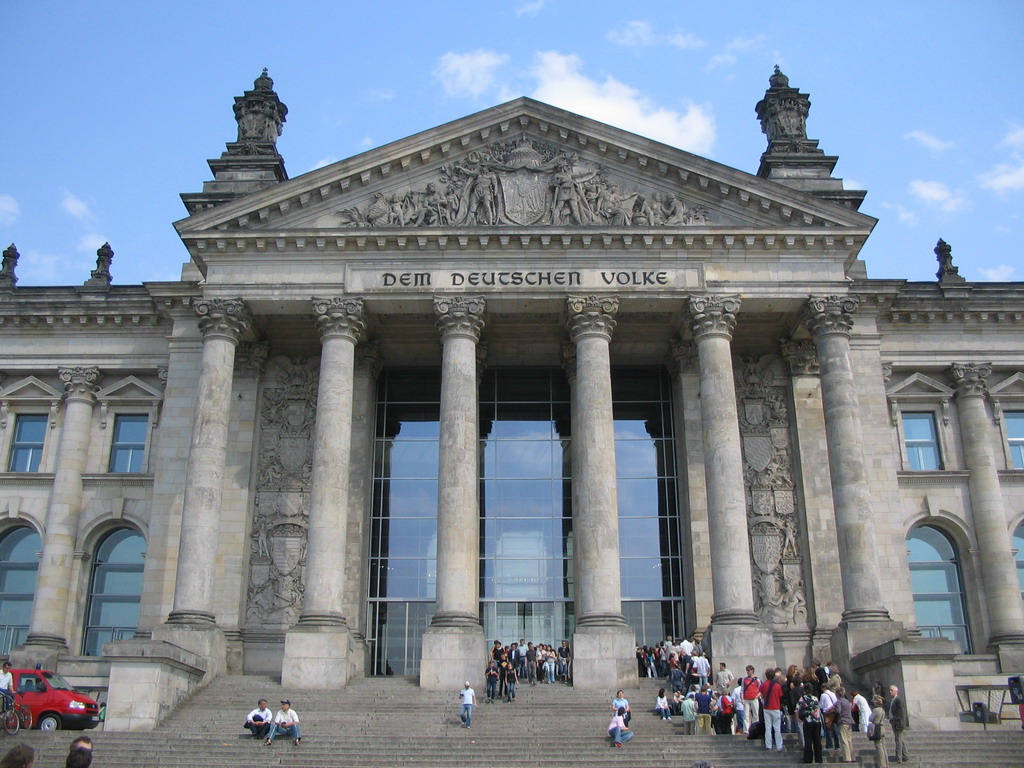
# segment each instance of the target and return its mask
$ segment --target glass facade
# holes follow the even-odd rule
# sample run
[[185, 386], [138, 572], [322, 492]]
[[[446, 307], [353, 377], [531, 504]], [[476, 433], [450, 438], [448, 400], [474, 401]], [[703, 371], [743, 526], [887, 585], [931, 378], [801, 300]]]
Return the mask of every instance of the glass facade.
[[955, 545], [947, 535], [938, 529], [930, 526], [922, 526], [911, 531], [907, 538], [913, 596], [918, 627], [926, 636], [946, 637], [959, 643], [962, 653], [971, 653], [970, 635], [967, 623], [960, 566]]
[[931, 412], [921, 413], [903, 412], [902, 417], [905, 445], [909, 469], [916, 471], [935, 470], [943, 469], [934, 416]]
[[96, 551], [94, 562], [83, 646], [83, 655], [100, 655], [104, 643], [133, 636], [138, 625], [146, 544], [142, 535], [132, 529], [118, 529], [105, 537]]
[[1024, 411], [1009, 411], [1004, 413], [1004, 419], [1006, 427], [1011, 460], [1011, 467], [1015, 469], [1024, 469]]
[[1024, 601], [1024, 522], [1016, 528], [1014, 533], [1012, 546], [1015, 551], [1015, 556], [1016, 566], [1021, 592], [1022, 601]]
[[[480, 459], [480, 612], [486, 638], [509, 642], [523, 638], [554, 644], [571, 637], [575, 624], [572, 532], [570, 391], [563, 370], [555, 368], [490, 368], [483, 376], [479, 387]], [[388, 369], [379, 376], [369, 565], [368, 634], [373, 659], [372, 674], [417, 674], [421, 640], [434, 609], [440, 378], [438, 369]], [[660, 368], [616, 369], [612, 373], [619, 494], [623, 612], [643, 643], [682, 633], [682, 581], [669, 380]]]
[[32, 612], [39, 560], [42, 545], [40, 535], [29, 527], [19, 527], [10, 531], [0, 539], [0, 633], [0, 654], [7, 655], [13, 646], [23, 643], [27, 637]]

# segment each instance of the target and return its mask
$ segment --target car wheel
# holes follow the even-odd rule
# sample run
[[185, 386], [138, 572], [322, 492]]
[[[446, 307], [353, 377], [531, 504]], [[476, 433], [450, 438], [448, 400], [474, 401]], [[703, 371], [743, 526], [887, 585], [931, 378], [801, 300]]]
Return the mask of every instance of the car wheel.
[[49, 714], [45, 714], [40, 718], [38, 726], [41, 731], [52, 731], [59, 730], [61, 727], [60, 719], [55, 715]]

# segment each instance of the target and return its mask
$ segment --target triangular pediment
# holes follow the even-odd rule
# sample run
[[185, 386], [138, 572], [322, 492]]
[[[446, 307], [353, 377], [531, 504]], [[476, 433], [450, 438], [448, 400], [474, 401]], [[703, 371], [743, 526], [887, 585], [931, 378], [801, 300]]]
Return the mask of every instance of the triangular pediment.
[[301, 232], [303, 237], [392, 234], [415, 235], [439, 231], [516, 233], [524, 231], [653, 233], [702, 238], [711, 233], [773, 232], [772, 237], [820, 240], [848, 236], [846, 247], [860, 245], [876, 220], [823, 199], [531, 99], [521, 98], [316, 170], [245, 197], [196, 214], [175, 224], [187, 244], [197, 239], [259, 233], [273, 238]]
[[994, 397], [1016, 397], [1024, 398], [1024, 373], [1017, 372], [998, 383], [989, 387], [990, 394]]
[[108, 399], [141, 400], [161, 399], [163, 393], [134, 376], [128, 376], [113, 383], [97, 392], [97, 398], [101, 400]]
[[887, 395], [891, 398], [904, 398], [945, 399], [953, 396], [953, 389], [921, 373], [915, 373], [908, 377], [887, 387]]
[[0, 392], [0, 396], [4, 399], [43, 400], [59, 399], [62, 395], [60, 391], [51, 386], [34, 376], [29, 376], [9, 385]]

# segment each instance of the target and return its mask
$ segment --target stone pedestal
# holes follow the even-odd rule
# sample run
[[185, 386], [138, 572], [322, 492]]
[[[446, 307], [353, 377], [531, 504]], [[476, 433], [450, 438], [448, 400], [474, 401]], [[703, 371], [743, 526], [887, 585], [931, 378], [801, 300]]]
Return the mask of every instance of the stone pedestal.
[[287, 632], [282, 670], [282, 687], [301, 689], [336, 689], [344, 687], [351, 677], [350, 661], [354, 657], [352, 636], [347, 626], [332, 623], [320, 626], [308, 623], [299, 623]]
[[724, 624], [714, 621], [702, 639], [702, 645], [716, 664], [723, 661], [738, 674], [749, 664], [753, 665], [759, 676], [765, 668], [781, 665], [781, 660], [777, 661], [772, 633], [765, 626], [745, 624]]
[[477, 691], [483, 690], [484, 683], [483, 672], [488, 658], [487, 647], [482, 627], [478, 624], [462, 626], [430, 626], [423, 632], [423, 653], [420, 670], [420, 687], [429, 690], [450, 690], [453, 694], [462, 689], [467, 679]]
[[572, 638], [572, 650], [573, 654], [572, 675], [573, 686], [580, 689], [613, 692], [618, 689], [637, 686], [637, 674], [635, 654], [636, 643], [633, 629], [622, 623], [607, 626], [591, 625], [578, 627]]
[[846, 619], [842, 621], [832, 633], [830, 642], [831, 658], [843, 669], [848, 669], [850, 659], [884, 644], [899, 639], [906, 639], [905, 631], [901, 623], [890, 620], [869, 619], [859, 620]]
[[204, 661], [198, 655], [169, 642], [152, 640], [126, 640], [105, 644], [104, 657], [110, 664], [105, 731], [150, 731], [199, 685], [204, 676]]

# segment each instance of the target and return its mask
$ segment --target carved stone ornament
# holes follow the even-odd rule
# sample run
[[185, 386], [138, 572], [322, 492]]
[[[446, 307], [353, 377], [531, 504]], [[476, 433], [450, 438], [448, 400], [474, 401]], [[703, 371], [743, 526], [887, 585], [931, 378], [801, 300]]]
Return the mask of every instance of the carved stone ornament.
[[953, 264], [952, 257], [952, 250], [950, 245], [940, 238], [934, 250], [939, 266], [936, 276], [940, 282], [949, 283], [947, 282], [962, 283], [967, 281], [960, 275], [957, 267]]
[[20, 255], [14, 243], [4, 250], [2, 256], [2, 262], [0, 262], [0, 287], [6, 287], [13, 288], [17, 283], [16, 269]]
[[485, 315], [486, 303], [483, 297], [469, 297], [457, 295], [451, 296], [434, 296], [433, 303], [436, 325], [443, 337], [454, 335], [462, 335], [472, 337], [474, 341], [478, 341], [485, 322]]
[[73, 366], [75, 367], [58, 367], [58, 376], [64, 387], [66, 400], [84, 399], [95, 403], [95, 394], [103, 378], [99, 368], [95, 367]]
[[744, 463], [744, 484], [747, 492], [748, 524], [750, 538], [756, 611], [767, 625], [779, 628], [805, 626], [807, 621], [806, 598], [802, 575], [802, 558], [798, 544], [798, 528], [793, 459], [790, 437], [791, 428], [785, 387], [776, 385], [773, 373], [754, 358], [741, 361], [735, 373], [737, 385], [737, 406]]
[[89, 280], [85, 282], [85, 286], [105, 288], [110, 286], [112, 279], [110, 268], [114, 255], [114, 253], [109, 243], [105, 243], [96, 251], [97, 255], [96, 268], [91, 271]]
[[689, 300], [688, 307], [691, 330], [695, 339], [713, 335], [724, 336], [731, 338], [736, 322], [735, 313], [739, 311], [740, 301], [738, 297], [718, 296], [707, 296], [705, 297], [694, 297]]
[[438, 177], [418, 190], [413, 189], [389, 195], [378, 191], [367, 204], [352, 206], [336, 212], [342, 227], [417, 227], [530, 226], [534, 225], [619, 227], [646, 226], [703, 226], [711, 223], [707, 209], [672, 194], [637, 189], [625, 190], [612, 182], [606, 169], [573, 153], [523, 137], [516, 141], [494, 142], [485, 150], [472, 152], [464, 159], [441, 166]]
[[276, 155], [276, 140], [281, 135], [288, 110], [273, 89], [273, 82], [265, 68], [261, 75], [255, 80], [253, 89], [245, 92], [242, 96], [236, 97], [233, 109], [238, 126], [237, 142], [228, 145], [228, 155]]
[[669, 370], [674, 375], [698, 373], [699, 354], [696, 346], [692, 341], [672, 341], [670, 347], [670, 357], [668, 361]]
[[806, 121], [810, 106], [808, 94], [800, 93], [798, 89], [790, 87], [788, 77], [781, 72], [777, 64], [769, 80], [770, 86], [762, 100], [757, 103], [755, 110], [763, 132], [768, 138], [768, 153], [805, 153], [822, 154], [822, 150], [818, 149], [816, 141], [807, 140]]
[[334, 336], [347, 336], [356, 344], [361, 338], [366, 326], [365, 310], [363, 300], [359, 297], [322, 299], [313, 297], [312, 304], [318, 330], [322, 339]]
[[816, 347], [812, 341], [808, 339], [782, 341], [780, 345], [783, 357], [788, 364], [793, 375], [820, 375], [820, 362], [817, 355]]
[[854, 323], [854, 315], [859, 306], [860, 298], [855, 295], [810, 297], [803, 311], [801, 320], [814, 336], [820, 336], [834, 334], [849, 335]]
[[599, 335], [609, 339], [617, 324], [615, 318], [619, 305], [619, 297], [611, 296], [590, 296], [567, 298], [568, 321], [567, 321], [571, 339], [575, 344], [582, 336]]
[[216, 298], [197, 300], [193, 306], [196, 313], [199, 317], [199, 328], [204, 337], [217, 336], [225, 337], [237, 344], [242, 334], [246, 332], [252, 326], [252, 318], [242, 299], [228, 299]]
[[275, 357], [267, 361], [260, 412], [260, 436], [256, 483], [256, 500], [250, 532], [250, 571], [247, 591], [246, 626], [264, 629], [286, 629], [298, 619], [303, 600], [309, 505], [309, 492], [312, 464], [312, 433], [315, 422], [319, 359]]
[[950, 371], [956, 390], [956, 397], [985, 397], [988, 393], [986, 380], [992, 374], [991, 363], [953, 363], [950, 367]]

